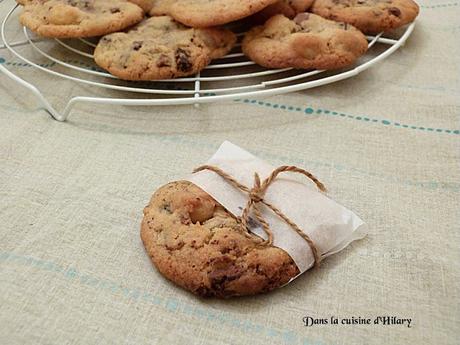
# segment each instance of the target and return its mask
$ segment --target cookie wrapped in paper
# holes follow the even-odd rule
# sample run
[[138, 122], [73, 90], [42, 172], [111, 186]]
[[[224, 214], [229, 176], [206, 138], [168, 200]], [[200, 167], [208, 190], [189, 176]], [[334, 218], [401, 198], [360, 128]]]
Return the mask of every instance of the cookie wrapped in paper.
[[[211, 159], [196, 172], [182, 181], [169, 183], [156, 191], [144, 212], [141, 233], [142, 240], [154, 264], [163, 275], [184, 288], [202, 296], [227, 297], [262, 293], [284, 285], [328, 256], [341, 250], [352, 241], [364, 237], [367, 231], [362, 220], [351, 211], [333, 201], [316, 188], [322, 184], [312, 175], [296, 167], [282, 167], [278, 169], [229, 142], [224, 142]], [[305, 175], [301, 178], [291, 176], [300, 172]], [[259, 176], [255, 181], [255, 174]]]

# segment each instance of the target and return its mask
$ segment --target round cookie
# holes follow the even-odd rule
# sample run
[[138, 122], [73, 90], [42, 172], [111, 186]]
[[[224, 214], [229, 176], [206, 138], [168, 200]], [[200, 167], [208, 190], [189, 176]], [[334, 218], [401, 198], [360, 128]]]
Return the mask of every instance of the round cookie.
[[265, 25], [256, 27], [250, 30], [245, 36], [242, 43], [242, 49], [246, 56], [260, 65], [269, 68], [285, 68], [290, 67], [302, 69], [334, 69], [343, 67], [356, 61], [358, 57], [365, 53], [368, 45], [365, 37], [360, 31], [348, 24], [331, 21], [310, 13], [301, 13], [291, 20], [282, 15], [277, 15], [268, 20]]
[[255, 19], [259, 21], [265, 21], [271, 17], [277, 14], [282, 14], [289, 18], [294, 18], [298, 13], [302, 13], [307, 11], [311, 6], [315, 0], [280, 0], [275, 3], [266, 7], [261, 11], [255, 14]]
[[236, 42], [236, 36], [229, 30], [213, 28], [205, 29], [195, 29], [186, 27], [167, 16], [148, 18], [127, 32], [114, 33], [103, 37], [99, 42], [94, 52], [94, 59], [97, 64], [119, 78], [127, 80], [155, 80], [179, 77], [195, 74], [209, 64], [212, 59], [221, 57], [227, 54]]
[[325, 18], [337, 21], [349, 23], [365, 33], [370, 34], [375, 34], [392, 30], [407, 24], [415, 20], [419, 12], [419, 7], [414, 1], [410, 0], [316, 0], [312, 6], [311, 11]]
[[141, 237], [147, 252], [156, 268], [167, 278], [182, 287], [198, 295], [208, 297], [226, 297], [257, 294], [269, 291], [285, 284], [299, 273], [297, 266], [286, 252], [276, 247], [261, 245], [262, 241], [259, 237], [247, 233], [232, 215], [228, 212], [210, 196], [192, 183], [184, 181], [170, 183], [162, 187], [154, 193], [149, 204], [144, 210], [144, 216], [141, 227]]
[[180, 1], [174, 0], [156, 0], [149, 15], [169, 15], [179, 22], [191, 27], [209, 27], [226, 24], [249, 16], [276, 2], [277, 0], [185, 0]]
[[20, 20], [22, 24], [41, 36], [48, 37], [56, 37], [65, 38], [98, 36], [122, 30], [141, 21], [144, 16], [143, 10], [138, 6], [124, 0], [35, 0], [26, 2], [20, 16]]

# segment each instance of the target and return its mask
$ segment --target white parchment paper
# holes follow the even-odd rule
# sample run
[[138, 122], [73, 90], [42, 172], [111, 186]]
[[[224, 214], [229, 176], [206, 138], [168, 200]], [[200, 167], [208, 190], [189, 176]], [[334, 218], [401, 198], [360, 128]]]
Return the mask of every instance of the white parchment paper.
[[[303, 176], [304, 180], [292, 177], [297, 174], [291, 173], [282, 173], [268, 188], [264, 199], [278, 208], [291, 220], [299, 226], [312, 240], [323, 258], [342, 250], [352, 241], [363, 238], [367, 232], [364, 222], [355, 214], [318, 191], [313, 183]], [[251, 189], [254, 182], [254, 173], [257, 172], [262, 180], [266, 178], [276, 168], [267, 163], [226, 140], [206, 164], [217, 166]], [[314, 263], [313, 254], [308, 244], [287, 224], [263, 204], [259, 206], [264, 218], [269, 224], [274, 236], [274, 245], [286, 251], [293, 259], [302, 273], [309, 269]], [[185, 178], [203, 189], [235, 216], [240, 216], [248, 198], [247, 194], [235, 188], [214, 172], [210, 171], [202, 171]], [[250, 230], [262, 238], [266, 238], [266, 234], [260, 226]]]

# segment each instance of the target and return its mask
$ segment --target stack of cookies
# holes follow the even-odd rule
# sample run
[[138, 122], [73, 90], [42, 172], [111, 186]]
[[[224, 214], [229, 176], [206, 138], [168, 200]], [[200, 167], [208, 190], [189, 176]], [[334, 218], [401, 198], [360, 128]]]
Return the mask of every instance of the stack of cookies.
[[418, 5], [412, 0], [165, 0], [17, 0], [23, 7], [20, 22], [39, 35], [44, 37], [77, 38], [101, 36], [94, 53], [95, 62], [110, 73], [124, 80], [159, 80], [194, 75], [203, 69], [214, 59], [221, 58], [230, 52], [236, 43], [236, 35], [224, 27], [227, 23], [243, 20], [251, 26], [243, 38], [242, 49], [244, 54], [259, 65], [269, 68], [336, 69], [352, 64], [368, 49], [365, 34], [373, 34], [392, 30], [412, 22], [418, 14]]

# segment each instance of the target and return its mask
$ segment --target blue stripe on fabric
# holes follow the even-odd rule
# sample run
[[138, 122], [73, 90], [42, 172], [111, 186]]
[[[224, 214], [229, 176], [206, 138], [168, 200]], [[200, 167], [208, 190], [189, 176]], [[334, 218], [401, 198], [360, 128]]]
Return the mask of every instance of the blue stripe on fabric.
[[[138, 303], [145, 303], [156, 306], [168, 312], [181, 315], [187, 317], [194, 317], [210, 323], [224, 325], [246, 333], [250, 336], [261, 336], [267, 338], [270, 343], [281, 343], [291, 345], [323, 345], [323, 343], [306, 338], [302, 335], [292, 330], [288, 329], [274, 328], [268, 325], [253, 322], [228, 312], [218, 311], [214, 309], [195, 306], [185, 301], [180, 301], [176, 298], [159, 296], [146, 290], [139, 289], [98, 277], [90, 273], [84, 273], [71, 266], [65, 267], [52, 261], [40, 259], [32, 256], [0, 251], [0, 264], [7, 265], [19, 265], [33, 267], [38, 270], [50, 272], [67, 279], [70, 284], [77, 284], [86, 286], [96, 290], [111, 294], [117, 298], [134, 300]], [[302, 322], [300, 315], [298, 323]]]
[[440, 133], [447, 134], [460, 135], [460, 129], [453, 129], [435, 128], [427, 126], [423, 126], [410, 124], [403, 124], [399, 121], [394, 121], [386, 119], [379, 119], [366, 116], [362, 116], [347, 114], [335, 111], [324, 109], [315, 109], [312, 107], [295, 107], [260, 101], [253, 102], [249, 99], [238, 99], [234, 102], [242, 102], [248, 104], [270, 107], [276, 109], [287, 109], [290, 111], [301, 112], [307, 115], [323, 115], [340, 118], [347, 118], [370, 123], [375, 123], [387, 126], [415, 130], [419, 131]]

